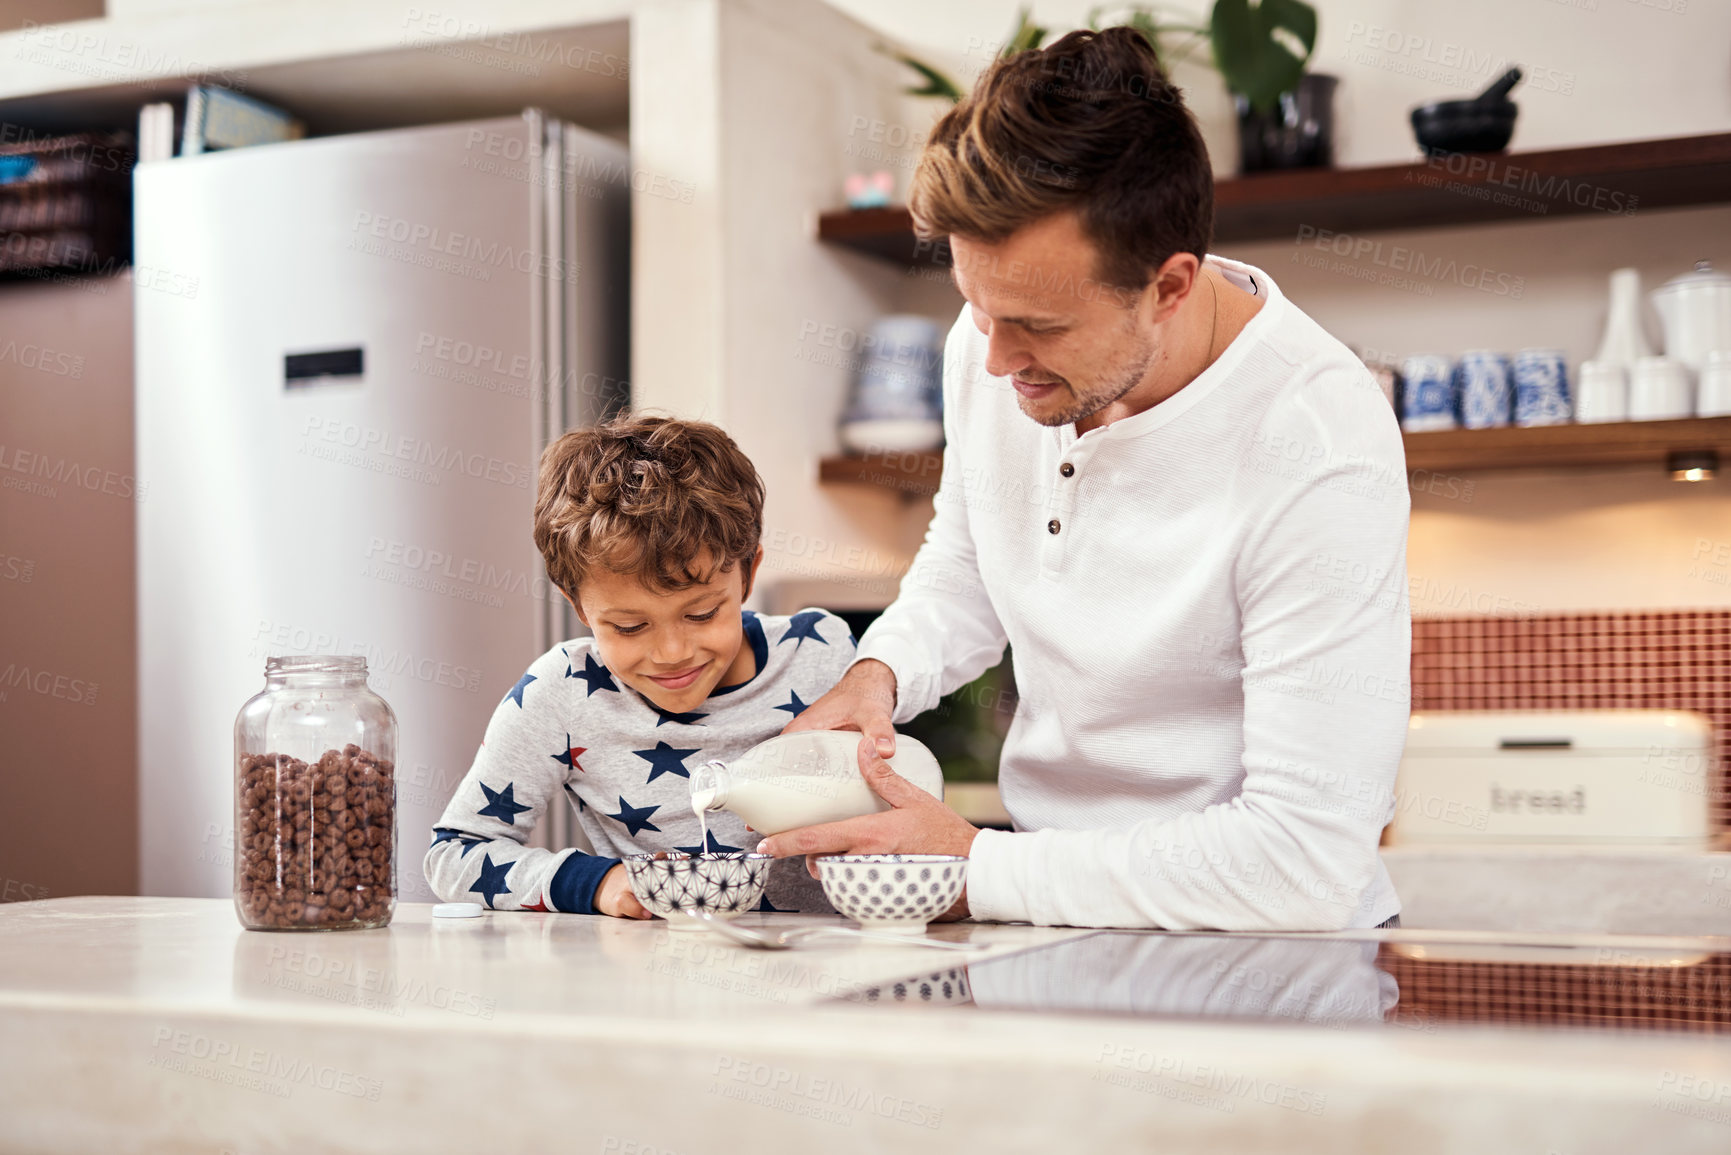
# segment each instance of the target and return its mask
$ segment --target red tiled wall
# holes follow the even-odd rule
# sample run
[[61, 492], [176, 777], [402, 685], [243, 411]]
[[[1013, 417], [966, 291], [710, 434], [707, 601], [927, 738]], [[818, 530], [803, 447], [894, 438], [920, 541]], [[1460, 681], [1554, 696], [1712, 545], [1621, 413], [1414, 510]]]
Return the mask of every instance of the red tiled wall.
[[1574, 965], [1419, 959], [1404, 956], [1398, 946], [1382, 944], [1376, 964], [1396, 980], [1400, 996], [1387, 1021], [1421, 1027], [1436, 1023], [1507, 1023], [1682, 1031], [1721, 1035], [1731, 1032], [1731, 955], [1715, 954], [1691, 965], [1667, 965], [1656, 961], [1642, 965]]
[[1507, 709], [1669, 708], [1697, 711], [1713, 721], [1720, 785], [1712, 805], [1720, 827], [1731, 826], [1731, 610], [1705, 610], [1519, 617], [1422, 618], [1413, 620], [1412, 683], [1414, 710]]

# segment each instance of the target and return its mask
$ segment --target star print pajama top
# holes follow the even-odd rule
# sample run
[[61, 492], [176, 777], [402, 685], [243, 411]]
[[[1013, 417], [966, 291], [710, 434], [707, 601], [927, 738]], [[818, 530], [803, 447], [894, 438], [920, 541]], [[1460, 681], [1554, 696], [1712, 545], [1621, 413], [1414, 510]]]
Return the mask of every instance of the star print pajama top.
[[[744, 643], [752, 648], [757, 672], [745, 682], [719, 687], [693, 712], [664, 713], [605, 666], [592, 638], [571, 639], [538, 658], [496, 709], [474, 762], [437, 824], [423, 867], [432, 890], [444, 901], [480, 901], [492, 909], [594, 913], [593, 898], [601, 878], [628, 853], [699, 849], [699, 824], [689, 804], [689, 774], [708, 760], [730, 761], [775, 735], [798, 713], [833, 686], [853, 659], [856, 643], [846, 622], [823, 610], [807, 609], [786, 617], [743, 611]], [[832, 909], [798, 858], [775, 863], [760, 910], [828, 912]], [[528, 837], [549, 806], [574, 805], [579, 825], [597, 853], [529, 847]], [[710, 813], [708, 851], [753, 850], [760, 839], [731, 811]]]

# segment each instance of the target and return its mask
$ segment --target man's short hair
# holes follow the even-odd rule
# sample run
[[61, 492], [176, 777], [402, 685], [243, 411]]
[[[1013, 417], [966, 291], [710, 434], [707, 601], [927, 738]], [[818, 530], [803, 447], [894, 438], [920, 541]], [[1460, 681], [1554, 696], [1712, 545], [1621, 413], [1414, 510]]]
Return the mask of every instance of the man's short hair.
[[999, 243], [1020, 228], [1061, 210], [1077, 210], [1083, 231], [1099, 251], [1098, 278], [1106, 284], [1140, 291], [1163, 263], [1178, 251], [1206, 258], [1213, 227], [1213, 179], [1208, 155], [1196, 122], [1142, 34], [1128, 27], [1070, 33], [1044, 49], [1026, 51], [995, 63], [966, 98], [940, 120], [930, 134], [913, 180], [909, 204], [918, 233], [927, 240], [952, 234], [990, 244]]
[[[761, 537], [765, 487], [751, 462], [725, 432], [711, 423], [650, 416], [619, 418], [598, 426], [568, 433], [549, 446], [541, 457], [533, 533], [551, 580], [575, 599], [583, 578], [599, 569], [632, 577], [662, 594], [688, 588], [740, 563], [750, 567]], [[696, 562], [707, 552], [711, 570], [699, 573]]]

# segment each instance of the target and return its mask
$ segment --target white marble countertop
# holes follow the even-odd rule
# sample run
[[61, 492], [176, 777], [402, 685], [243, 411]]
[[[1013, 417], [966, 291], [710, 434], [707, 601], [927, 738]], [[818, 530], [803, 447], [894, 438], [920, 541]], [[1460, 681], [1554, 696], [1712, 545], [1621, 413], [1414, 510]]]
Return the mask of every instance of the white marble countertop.
[[[1163, 969], [1108, 973], [1041, 970], [1027, 947], [1080, 940], [1085, 931], [962, 923], [931, 932], [979, 947], [968, 955], [858, 943], [773, 953], [735, 949], [708, 935], [596, 917], [518, 913], [433, 921], [428, 905], [402, 904], [388, 929], [300, 934], [243, 932], [225, 900], [88, 897], [0, 905], [0, 1150], [122, 1152], [559, 1151], [657, 1155], [839, 1151], [1501, 1151], [1731, 1151], [1731, 1036], [1604, 1034], [1441, 1024], [1406, 1029], [1180, 1017], [1231, 1005], [1262, 984], [1295, 990], [1339, 980], [1342, 991], [1377, 971], [1349, 961], [1402, 932], [1317, 936], [1346, 968], [1322, 977], [1284, 969], [1281, 940], [1245, 941], [1243, 958], [1221, 963], [1219, 942], [1164, 934], [1113, 941], [1154, 952]], [[967, 964], [976, 1004], [952, 1007], [863, 1005], [838, 999], [920, 971], [944, 972]], [[1527, 935], [1521, 941], [1648, 953], [1731, 949], [1726, 939], [1572, 939]], [[1002, 1009], [1025, 1001], [1161, 1012], [1179, 1017]]]

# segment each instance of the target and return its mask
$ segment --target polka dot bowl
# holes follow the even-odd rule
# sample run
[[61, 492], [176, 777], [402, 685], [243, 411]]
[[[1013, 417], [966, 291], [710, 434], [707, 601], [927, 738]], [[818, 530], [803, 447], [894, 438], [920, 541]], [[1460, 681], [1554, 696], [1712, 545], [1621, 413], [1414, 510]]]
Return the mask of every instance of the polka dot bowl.
[[681, 911], [706, 911], [718, 918], [731, 919], [754, 908], [762, 897], [774, 858], [768, 855], [739, 853], [693, 855], [681, 852], [629, 855], [624, 860], [629, 883], [637, 899], [651, 913], [668, 921], [671, 929], [683, 930], [702, 929], [703, 923], [681, 916]]
[[968, 859], [960, 855], [828, 855], [818, 859], [820, 881], [827, 898], [839, 913], [858, 921], [863, 929], [890, 933], [919, 934], [953, 905], [965, 885]]
[[933, 972], [885, 984], [866, 987], [842, 996], [852, 1001], [870, 1004], [885, 1003], [903, 1003], [915, 1005], [949, 1006], [967, 1004], [973, 1001], [966, 967], [962, 966]]

